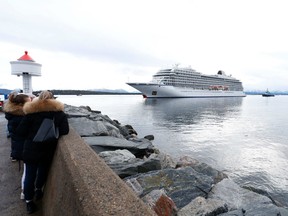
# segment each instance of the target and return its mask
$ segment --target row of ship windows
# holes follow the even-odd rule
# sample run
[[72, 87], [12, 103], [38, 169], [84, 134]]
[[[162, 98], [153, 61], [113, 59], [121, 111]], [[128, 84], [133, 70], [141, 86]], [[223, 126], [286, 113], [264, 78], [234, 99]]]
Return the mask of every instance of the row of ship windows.
[[213, 84], [214, 85], [237, 86], [241, 86], [241, 84], [238, 80], [234, 80], [216, 79], [208, 79], [210, 78], [202, 79], [189, 78], [183, 79], [171, 79], [171, 77], [155, 77], [158, 81], [162, 81], [163, 83], [170, 84], [176, 84], [183, 85], [181, 84], [188, 85], [190, 84], [195, 85], [195, 84], [202, 85], [211, 85], [212, 82]]
[[[193, 76], [189, 75], [189, 76], [182, 75], [181, 77], [181, 75], [176, 78], [176, 79], [181, 80], [181, 79], [192, 80], [201, 80], [214, 81], [216, 80], [225, 81], [239, 83], [239, 81], [237, 80], [226, 79], [215, 77], [212, 78], [208, 77], [201, 76], [197, 75]], [[173, 77], [168, 76], [166, 77], [163, 78], [166, 79], [173, 79]], [[162, 77], [164, 76], [155, 76], [155, 78], [158, 77]]]
[[195, 77], [199, 77], [200, 75], [200, 73], [193, 73], [189, 72], [183, 73], [167, 72], [159, 72], [153, 76], [170, 76], [174, 74], [176, 74], [178, 76], [184, 76], [193, 77], [191, 76]]
[[215, 85], [233, 85], [231, 86], [235, 85], [236, 86], [241, 84], [238, 82], [225, 82], [224, 80], [224, 82], [220, 80], [213, 80], [213, 82], [210, 81], [212, 80], [199, 80], [197, 81], [193, 80], [193, 81], [188, 79], [186, 80], [165, 80], [164, 82], [171, 84], [173, 83], [177, 83], [181, 84], [179, 83], [188, 84], [205, 84], [210, 85], [212, 83]]
[[201, 76], [197, 75], [193, 76], [189, 75], [180, 75], [176, 77], [180, 79], [182, 78], [189, 79], [193, 78], [191, 79], [202, 79], [217, 80], [215, 79], [224, 80], [234, 81], [238, 82], [237, 80], [229, 79], [222, 78], [218, 77], [215, 77], [211, 78], [213, 77]]
[[[197, 72], [195, 70], [178, 70], [178, 71], [176, 71], [176, 73], [178, 73], [178, 74], [186, 73], [187, 74], [199, 73], [199, 72]], [[174, 72], [175, 72], [175, 71]]]
[[[211, 86], [210, 84], [201, 84], [197, 83], [199, 84], [195, 84], [179, 83], [173, 83], [174, 86], [185, 86], [200, 87], [198, 86], [202, 87], [206, 87], [207, 88]], [[242, 88], [241, 86], [237, 85], [224, 85], [227, 86], [231, 89], [231, 88], [235, 89], [233, 88]], [[171, 83], [165, 83], [169, 85], [169, 84], [173, 84]], [[223, 85], [218, 85], [221, 86]]]
[[[182, 80], [188, 83], [191, 82], [195, 82], [210, 83], [226, 83], [229, 84], [227, 83], [231, 84], [229, 83], [233, 84], [231, 83], [239, 84], [239, 82], [235, 81], [226, 80], [222, 80], [208, 79], [202, 80], [204, 79], [192, 79], [186, 78], [188, 79], [180, 79], [174, 80], [174, 82], [181, 82]], [[173, 83], [173, 79], [169, 79], [167, 80], [171, 80]]]
[[[210, 89], [210, 86], [206, 85], [196, 85], [190, 86], [192, 85], [177, 84], [179, 85], [175, 85], [173, 86], [183, 87], [187, 87], [195, 89]], [[238, 86], [239, 87], [234, 86], [230, 86], [226, 89], [228, 90], [241, 91], [243, 90], [243, 88]]]
[[[196, 88], [201, 87], [207, 87], [211, 86], [211, 82], [193, 82], [181, 81], [175, 82], [166, 80], [164, 83], [169, 85], [186, 86], [192, 86]], [[230, 90], [232, 88], [242, 89], [242, 85], [241, 87], [240, 83], [229, 83], [217, 82], [213, 82], [214, 85], [218, 85], [229, 86]]]

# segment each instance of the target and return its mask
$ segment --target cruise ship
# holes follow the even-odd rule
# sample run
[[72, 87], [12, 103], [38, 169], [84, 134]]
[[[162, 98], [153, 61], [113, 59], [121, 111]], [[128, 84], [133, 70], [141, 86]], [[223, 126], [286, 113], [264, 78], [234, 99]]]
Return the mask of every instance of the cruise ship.
[[235, 78], [230, 75], [226, 75], [224, 71], [219, 71], [214, 75], [206, 75], [196, 71], [189, 67], [180, 67], [176, 65], [172, 67], [159, 70], [153, 77], [152, 81], [147, 83], [141, 83], [131, 82], [127, 83], [127, 84], [141, 92], [144, 98], [193, 98], [216, 97], [244, 97], [246, 96], [243, 90], [242, 82]]

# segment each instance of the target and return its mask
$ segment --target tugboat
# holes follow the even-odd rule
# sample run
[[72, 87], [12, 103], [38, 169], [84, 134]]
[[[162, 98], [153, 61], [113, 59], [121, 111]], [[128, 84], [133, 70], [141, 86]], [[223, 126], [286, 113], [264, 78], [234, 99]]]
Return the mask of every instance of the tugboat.
[[268, 88], [265, 93], [262, 94], [263, 97], [274, 97], [275, 95], [270, 92], [269, 92]]

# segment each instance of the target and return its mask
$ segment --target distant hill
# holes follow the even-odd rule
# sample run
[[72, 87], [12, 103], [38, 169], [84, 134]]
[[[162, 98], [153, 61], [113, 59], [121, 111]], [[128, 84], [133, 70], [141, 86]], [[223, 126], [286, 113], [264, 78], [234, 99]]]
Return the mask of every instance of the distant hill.
[[[84, 90], [57, 90], [53, 89], [55, 90], [49, 90], [52, 91], [54, 95], [87, 95], [106, 94], [141, 94], [138, 92], [128, 92], [122, 89], [110, 90], [112, 89], [102, 89]], [[13, 90], [8, 89], [0, 89], [0, 94], [8, 94]], [[34, 96], [35, 95], [39, 94], [42, 90], [38, 90], [40, 91], [33, 91]]]
[[[49, 90], [55, 95], [113, 95], [117, 94], [126, 95], [131, 95], [140, 94], [142, 93], [136, 92], [128, 92], [124, 90], [116, 90], [100, 89], [98, 89], [93, 90]], [[38, 94], [42, 91], [35, 91], [32, 93], [36, 95]]]
[[98, 92], [103, 92], [108, 93], [106, 92], [115, 93], [130, 93], [125, 90], [121, 89], [113, 89], [115, 90], [107, 89], [92, 89], [87, 91]]

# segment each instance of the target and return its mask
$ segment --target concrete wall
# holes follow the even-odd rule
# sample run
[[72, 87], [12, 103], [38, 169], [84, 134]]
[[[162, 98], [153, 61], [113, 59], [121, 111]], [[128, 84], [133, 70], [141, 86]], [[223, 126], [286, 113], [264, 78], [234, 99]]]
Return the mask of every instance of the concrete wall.
[[42, 205], [42, 211], [44, 216], [48, 215], [50, 216], [59, 215], [64, 216], [99, 215], [103, 216], [108, 215], [119, 215], [123, 216], [136, 215], [155, 215], [154, 211], [150, 210], [135, 194], [106, 164], [82, 139], [71, 127], [70, 133], [60, 138], [48, 179], [45, 189]]

